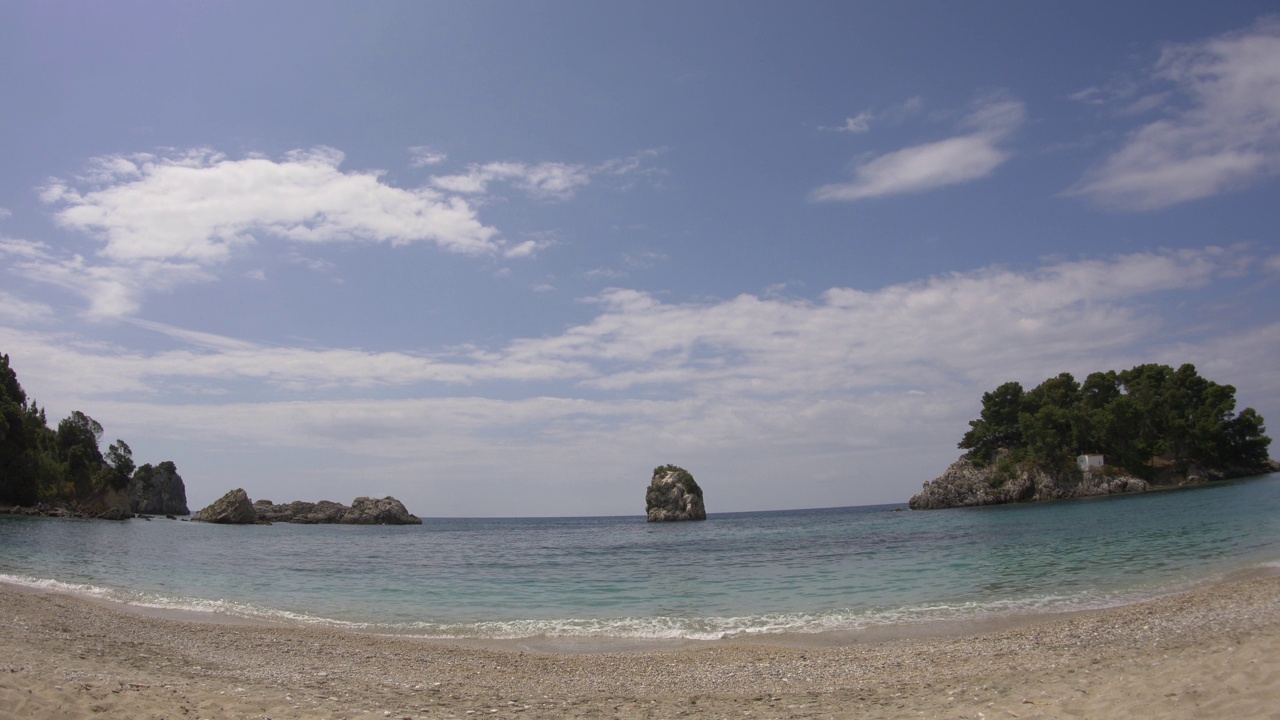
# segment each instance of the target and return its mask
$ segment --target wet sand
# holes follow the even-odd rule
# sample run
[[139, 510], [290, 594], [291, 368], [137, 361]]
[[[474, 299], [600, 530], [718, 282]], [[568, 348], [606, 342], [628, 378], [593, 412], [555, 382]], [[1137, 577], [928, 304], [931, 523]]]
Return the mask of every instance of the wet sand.
[[201, 622], [0, 584], [0, 718], [473, 718], [477, 717], [708, 718], [1271, 718], [1280, 719], [1280, 577], [1259, 577], [1203, 587], [1180, 595], [1108, 610], [1038, 618], [935, 635], [851, 635], [834, 644], [825, 638], [648, 646], [643, 650], [550, 652], [522, 649], [518, 643], [472, 646], [354, 633], [320, 627]]

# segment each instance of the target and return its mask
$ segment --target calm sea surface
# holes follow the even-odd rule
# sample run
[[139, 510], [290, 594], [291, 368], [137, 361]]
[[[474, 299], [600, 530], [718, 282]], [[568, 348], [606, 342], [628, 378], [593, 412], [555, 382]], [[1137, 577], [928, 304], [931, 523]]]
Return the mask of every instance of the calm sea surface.
[[139, 605], [361, 627], [372, 630], [451, 638], [719, 638], [761, 633], [847, 631], [886, 625], [1114, 605], [1173, 591], [1242, 570], [1280, 567], [1280, 474], [1200, 488], [1087, 501], [925, 512], [894, 512], [894, 506], [712, 515], [705, 523], [648, 524], [641, 516], [549, 519], [425, 519], [423, 526], [375, 527], [280, 525], [236, 527], [166, 520], [114, 522], [0, 516], [0, 581], [66, 590]]

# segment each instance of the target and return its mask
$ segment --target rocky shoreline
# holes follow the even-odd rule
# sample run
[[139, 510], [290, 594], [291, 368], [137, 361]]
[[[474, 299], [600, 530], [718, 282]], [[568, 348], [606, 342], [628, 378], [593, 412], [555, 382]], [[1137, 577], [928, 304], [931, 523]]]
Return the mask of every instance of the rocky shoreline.
[[155, 517], [163, 517], [167, 519], [179, 519], [176, 515], [169, 513], [125, 513], [112, 509], [104, 511], [97, 508], [72, 505], [64, 505], [40, 503], [34, 506], [0, 506], [0, 514], [33, 517], [45, 517], [87, 519], [124, 520], [135, 518], [145, 520], [150, 520]]
[[936, 479], [924, 483], [921, 492], [911, 497], [907, 505], [913, 510], [938, 509], [1057, 500], [1143, 492], [1165, 488], [1199, 484], [1233, 478], [1247, 477], [1280, 471], [1280, 465], [1273, 460], [1268, 466], [1257, 468], [1229, 468], [1225, 469], [1194, 467], [1179, 475], [1167, 470], [1152, 482], [1117, 468], [1105, 467], [1089, 471], [1070, 469], [1051, 471], [1025, 463], [1013, 465], [996, 461], [983, 466], [975, 465], [968, 456], [963, 456]]
[[183, 481], [172, 462], [166, 460], [157, 466], [145, 465], [138, 469], [124, 488], [103, 487], [75, 499], [64, 499], [27, 505], [0, 506], [0, 514], [88, 519], [125, 520], [133, 518], [148, 519], [154, 516], [173, 518], [189, 514]]

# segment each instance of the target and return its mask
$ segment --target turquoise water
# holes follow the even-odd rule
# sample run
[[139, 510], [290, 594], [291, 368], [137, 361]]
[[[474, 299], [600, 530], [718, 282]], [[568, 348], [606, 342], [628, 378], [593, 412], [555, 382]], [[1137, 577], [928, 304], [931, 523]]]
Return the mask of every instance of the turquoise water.
[[1242, 570], [1280, 567], [1280, 474], [1206, 487], [1107, 499], [914, 513], [892, 506], [713, 515], [704, 523], [649, 524], [641, 517], [502, 519], [425, 519], [423, 526], [375, 527], [281, 525], [234, 527], [165, 520], [114, 522], [0, 516], [0, 581], [88, 594], [139, 605], [333, 624], [434, 637], [465, 638], [587, 637], [606, 638], [721, 638], [763, 633], [845, 631], [885, 625], [1115, 605], [1173, 591]]

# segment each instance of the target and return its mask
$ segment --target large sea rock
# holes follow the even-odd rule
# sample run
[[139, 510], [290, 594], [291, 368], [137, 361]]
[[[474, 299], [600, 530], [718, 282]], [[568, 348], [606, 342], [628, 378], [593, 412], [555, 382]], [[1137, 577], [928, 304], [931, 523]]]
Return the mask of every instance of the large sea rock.
[[343, 524], [376, 525], [392, 525], [421, 524], [419, 517], [409, 514], [403, 503], [392, 497], [379, 498], [359, 497], [354, 500], [350, 509], [339, 522]]
[[219, 499], [193, 516], [191, 520], [204, 522], [224, 524], [254, 524], [258, 522], [258, 518], [245, 490], [239, 488], [229, 492]]
[[154, 467], [148, 464], [140, 467], [135, 471], [128, 487], [130, 507], [134, 514], [174, 515], [189, 515], [184, 483], [172, 461], [165, 461]]
[[252, 507], [259, 522], [282, 522], [300, 524], [333, 524], [396, 525], [421, 524], [421, 520], [408, 512], [400, 501], [392, 497], [380, 498], [357, 497], [350, 506], [325, 500], [314, 503], [302, 501], [295, 501], [290, 503], [276, 504], [269, 500], [258, 500]]
[[1149, 487], [1148, 481], [1123, 473], [1097, 470], [1083, 473], [1071, 468], [1054, 473], [1025, 464], [1002, 468], [999, 461], [978, 468], [968, 457], [963, 457], [954, 463], [939, 477], [924, 484], [921, 492], [911, 498], [908, 504], [911, 509], [935, 509], [1063, 499], [1146, 491]]
[[655, 469], [646, 493], [647, 521], [652, 522], [694, 520], [706, 520], [706, 513], [702, 491], [690, 473], [682, 468], [672, 465], [665, 465]]

